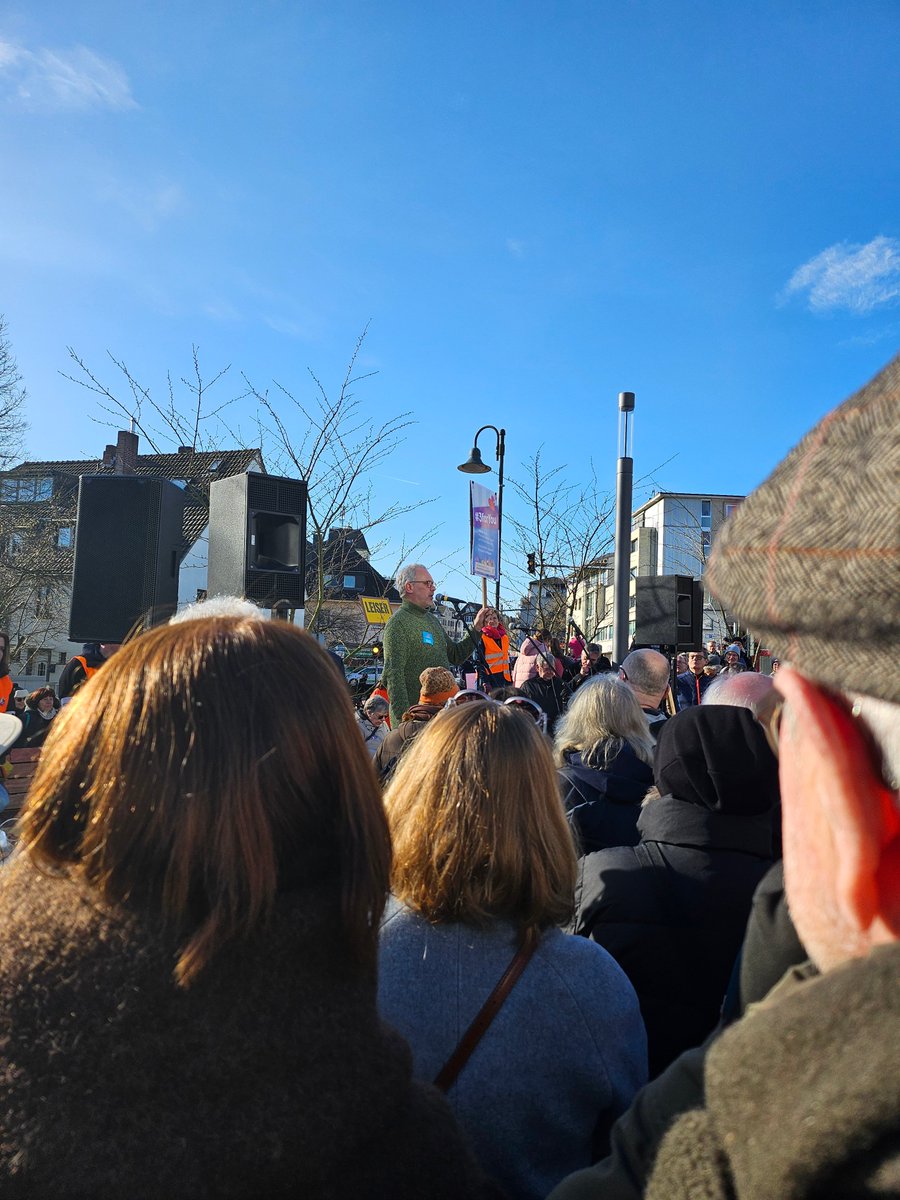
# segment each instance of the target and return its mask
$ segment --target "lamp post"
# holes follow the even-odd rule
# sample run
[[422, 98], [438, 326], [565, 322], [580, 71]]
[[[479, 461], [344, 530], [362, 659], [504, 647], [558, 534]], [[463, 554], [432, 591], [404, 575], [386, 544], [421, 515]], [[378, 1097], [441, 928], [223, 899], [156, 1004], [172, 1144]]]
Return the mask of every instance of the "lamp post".
[[[495, 607], [500, 611], [500, 564], [502, 533], [502, 510], [505, 443], [505, 429], [498, 429], [492, 425], [485, 425], [476, 432], [473, 447], [467, 461], [457, 467], [459, 471], [469, 474], [481, 474], [488, 473], [493, 469], [484, 463], [478, 445], [478, 436], [488, 428], [496, 434], [496, 456], [498, 463], [498, 515], [497, 580], [495, 586]], [[484, 595], [486, 598], [486, 581], [484, 581]]]
[[620, 664], [628, 651], [629, 636], [630, 562], [633, 463], [632, 452], [632, 416], [635, 406], [634, 392], [620, 392], [618, 398], [619, 420], [616, 489], [616, 522], [614, 574], [613, 659]]

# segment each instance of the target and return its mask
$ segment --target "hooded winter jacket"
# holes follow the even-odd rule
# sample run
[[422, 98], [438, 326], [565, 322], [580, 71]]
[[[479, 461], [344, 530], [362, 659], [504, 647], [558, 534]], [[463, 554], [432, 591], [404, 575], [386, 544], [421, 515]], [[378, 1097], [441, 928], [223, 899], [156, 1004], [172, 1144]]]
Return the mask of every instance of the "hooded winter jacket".
[[714, 1027], [746, 925], [754, 890], [772, 862], [773, 816], [778, 799], [777, 764], [760, 726], [746, 708], [708, 706], [686, 709], [664, 724], [659, 734], [655, 771], [661, 797], [645, 805], [638, 820], [639, 844], [598, 851], [581, 859], [575, 932], [594, 938], [613, 954], [635, 986], [647, 1029], [651, 1078], [685, 1049], [700, 1044]]

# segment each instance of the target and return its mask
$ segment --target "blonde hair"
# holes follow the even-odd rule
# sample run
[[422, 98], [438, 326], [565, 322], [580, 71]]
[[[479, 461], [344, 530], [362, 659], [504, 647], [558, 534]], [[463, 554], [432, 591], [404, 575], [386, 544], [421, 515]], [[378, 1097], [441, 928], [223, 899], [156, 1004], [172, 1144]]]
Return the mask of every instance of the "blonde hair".
[[557, 777], [546, 741], [533, 722], [508, 707], [487, 701], [460, 706], [439, 715], [419, 734], [402, 759], [384, 798], [394, 845], [393, 891], [397, 897], [430, 921], [485, 925], [497, 918], [511, 919], [525, 932], [563, 923], [572, 913], [576, 870], [575, 848], [560, 800]]
[[223, 616], [194, 619], [152, 630], [124, 646], [58, 716], [45, 746], [23, 815], [21, 844], [38, 866], [56, 867], [83, 881], [104, 899], [157, 915], [180, 938], [175, 978], [188, 985], [229, 940], [252, 937], [272, 911], [278, 889], [302, 886], [333, 887], [341, 908], [334, 930], [355, 959], [374, 968], [378, 926], [389, 882], [390, 842], [376, 778], [359, 734], [349, 694], [326, 655], [311, 637], [285, 622]]
[[609, 766], [627, 742], [638, 758], [651, 766], [653, 762], [654, 743], [642, 710], [633, 692], [624, 682], [609, 674], [594, 676], [579, 688], [557, 727], [554, 740], [557, 765], [564, 766], [566, 753], [578, 751], [585, 765], [602, 769]]

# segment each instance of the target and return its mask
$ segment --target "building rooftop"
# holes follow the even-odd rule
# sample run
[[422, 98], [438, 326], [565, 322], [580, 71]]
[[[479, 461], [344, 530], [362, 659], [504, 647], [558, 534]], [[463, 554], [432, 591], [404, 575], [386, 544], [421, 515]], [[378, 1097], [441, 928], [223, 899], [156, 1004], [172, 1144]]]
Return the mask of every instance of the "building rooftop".
[[[261, 450], [257, 448], [219, 451], [197, 451], [183, 447], [176, 452], [160, 454], [138, 454], [133, 457], [131, 474], [163, 478], [185, 485], [185, 508], [182, 528], [186, 547], [192, 546], [208, 523], [209, 485], [212, 481], [243, 473], [255, 466], [263, 469]], [[109, 453], [110, 447], [100, 459], [76, 460], [27, 461], [5, 472], [6, 477], [46, 475], [60, 475], [74, 478], [87, 474], [116, 474], [116, 455]]]

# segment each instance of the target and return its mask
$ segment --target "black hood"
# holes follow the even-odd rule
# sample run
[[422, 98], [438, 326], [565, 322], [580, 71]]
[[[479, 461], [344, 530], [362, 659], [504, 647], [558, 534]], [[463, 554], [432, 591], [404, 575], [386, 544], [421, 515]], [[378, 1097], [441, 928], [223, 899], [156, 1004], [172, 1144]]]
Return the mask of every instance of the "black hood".
[[762, 728], [748, 709], [722, 705], [702, 705], [684, 710], [663, 724], [658, 733], [655, 763], [655, 780], [660, 793], [714, 811], [748, 815], [768, 812], [780, 799], [777, 762], [767, 742]]

